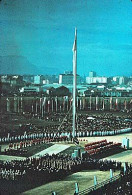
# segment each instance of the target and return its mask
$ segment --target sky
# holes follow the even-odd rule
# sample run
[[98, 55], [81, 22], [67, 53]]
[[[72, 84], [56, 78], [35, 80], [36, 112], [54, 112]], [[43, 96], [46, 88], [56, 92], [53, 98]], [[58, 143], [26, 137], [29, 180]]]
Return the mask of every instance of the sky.
[[108, 76], [121, 75], [128, 76], [132, 75], [132, 0], [53, 0], [1, 0], [0, 3], [0, 74], [58, 74], [62, 73], [66, 70], [72, 70], [72, 63], [73, 55], [72, 50], [74, 39], [75, 26], [77, 29], [77, 73], [83, 76], [88, 76], [89, 71], [96, 71], [98, 76]]

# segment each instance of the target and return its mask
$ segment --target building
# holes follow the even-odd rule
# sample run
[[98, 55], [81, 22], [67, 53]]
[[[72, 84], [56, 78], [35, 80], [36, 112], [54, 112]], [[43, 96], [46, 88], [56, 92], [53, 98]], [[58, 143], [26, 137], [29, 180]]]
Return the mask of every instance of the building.
[[44, 79], [46, 80], [43, 80], [43, 85], [48, 84], [50, 83], [48, 79]]
[[118, 90], [114, 89], [108, 90], [108, 89], [101, 92], [101, 96], [110, 97], [132, 97], [132, 90], [129, 91], [125, 90]]
[[107, 84], [107, 77], [86, 77], [86, 83], [89, 84], [99, 84], [97, 83], [103, 84]]
[[89, 77], [96, 77], [96, 72], [92, 71], [89, 72]]
[[34, 81], [34, 76], [32, 75], [23, 75], [23, 81], [25, 81], [27, 83], [33, 83]]
[[34, 84], [40, 84], [41, 80], [40, 75], [36, 75], [38, 76], [34, 76]]
[[34, 84], [41, 85], [39, 84], [43, 84], [44, 76], [42, 75], [35, 75], [34, 78]]
[[112, 79], [112, 83], [115, 84], [119, 84], [119, 76], [114, 76]]
[[1, 82], [3, 83], [7, 83], [11, 85], [11, 86], [15, 85], [19, 85], [23, 84], [23, 77], [19, 75], [2, 75], [1, 78]]
[[32, 93], [36, 92], [36, 93], [40, 92], [40, 88], [35, 86], [31, 86], [27, 87], [22, 87], [20, 90], [21, 93]]
[[120, 77], [119, 78], [119, 85], [126, 84], [127, 82], [127, 78], [123, 76], [122, 76]]
[[[67, 84], [65, 85], [73, 84], [73, 74], [60, 74], [59, 77], [59, 84]], [[77, 75], [77, 84], [80, 84], [80, 77], [81, 76]]]
[[112, 84], [119, 85], [126, 84], [128, 80], [127, 77], [121, 76], [114, 76], [112, 79]]

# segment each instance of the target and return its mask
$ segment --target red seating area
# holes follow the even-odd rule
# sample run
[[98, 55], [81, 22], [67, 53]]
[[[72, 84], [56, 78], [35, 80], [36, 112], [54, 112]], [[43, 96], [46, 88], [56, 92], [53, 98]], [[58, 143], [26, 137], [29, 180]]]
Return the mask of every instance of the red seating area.
[[101, 140], [101, 141], [94, 142], [87, 144], [85, 144], [85, 151], [87, 151], [87, 152], [90, 156], [94, 155], [99, 154], [110, 151], [111, 150], [116, 149], [120, 147], [121, 147], [121, 143], [119, 143], [107, 142], [106, 138], [105, 140]]

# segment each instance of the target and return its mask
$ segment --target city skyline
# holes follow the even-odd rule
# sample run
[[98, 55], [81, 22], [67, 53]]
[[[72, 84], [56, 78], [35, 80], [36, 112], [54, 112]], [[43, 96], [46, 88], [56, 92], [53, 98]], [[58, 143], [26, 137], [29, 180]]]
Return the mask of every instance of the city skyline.
[[0, 61], [0, 69], [1, 74], [11, 73], [18, 74], [59, 74], [64, 72], [64, 70], [72, 70], [72, 49], [74, 37], [74, 28], [77, 27], [78, 33], [78, 58], [77, 73], [81, 75], [88, 75], [88, 72], [92, 70], [98, 72], [98, 75], [102, 75], [110, 76], [117, 75], [130, 76], [132, 73], [132, 65], [131, 67], [132, 58], [131, 54], [132, 48], [132, 26], [131, 22], [132, 14], [132, 2], [129, 0], [126, 1], [122, 0], [116, 2], [113, 0], [109, 1], [105, 0], [100, 1], [96, 0], [83, 1], [79, 0], [75, 1], [49, 0], [41, 1], [43, 0], [33, 1], [29, 4], [27, 0], [16, 0], [12, 1], [4, 0], [0, 2], [0, 14], [1, 18], [0, 23], [1, 30]]

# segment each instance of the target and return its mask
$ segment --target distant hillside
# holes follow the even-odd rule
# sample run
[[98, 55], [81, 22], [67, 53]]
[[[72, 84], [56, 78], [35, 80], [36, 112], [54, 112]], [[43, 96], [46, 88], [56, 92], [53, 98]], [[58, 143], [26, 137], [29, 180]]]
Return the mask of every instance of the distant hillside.
[[0, 73], [3, 74], [34, 74], [38, 71], [36, 66], [35, 66], [28, 61], [25, 57], [21, 56], [0, 56]]
[[58, 70], [56, 68], [46, 67], [42, 68], [42, 67], [40, 68], [30, 63], [26, 57], [20, 56], [0, 56], [0, 74], [17, 74], [21, 75], [26, 74], [34, 74], [32, 75], [41, 74], [53, 74], [57, 73]]

